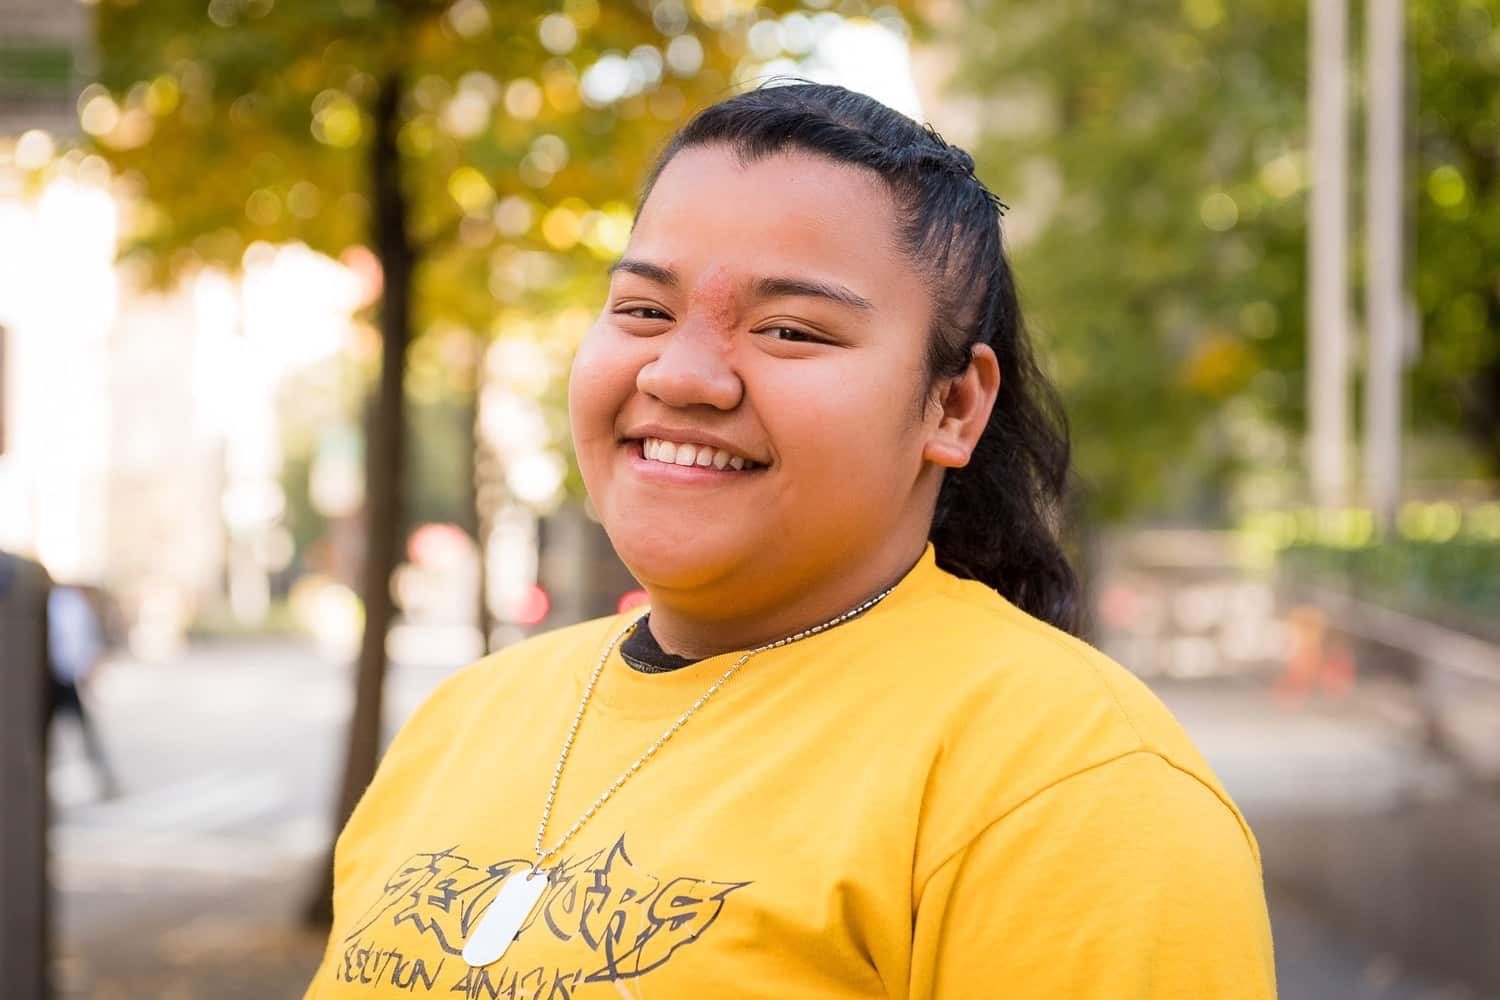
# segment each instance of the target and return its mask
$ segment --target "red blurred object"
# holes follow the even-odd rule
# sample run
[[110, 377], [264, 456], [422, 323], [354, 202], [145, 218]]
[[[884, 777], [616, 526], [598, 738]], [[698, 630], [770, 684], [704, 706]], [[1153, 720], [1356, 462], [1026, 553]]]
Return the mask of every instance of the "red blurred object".
[[540, 585], [532, 585], [516, 603], [512, 616], [515, 623], [524, 626], [533, 626], [541, 623], [547, 616], [550, 611], [550, 597]]
[[407, 559], [415, 565], [447, 568], [459, 564], [474, 547], [473, 543], [462, 529], [453, 524], [441, 523], [425, 524], [413, 531], [408, 540]]
[[340, 256], [341, 262], [355, 273], [360, 283], [360, 307], [368, 306], [378, 300], [383, 287], [383, 273], [379, 259], [369, 248], [361, 245], [351, 245]]
[[649, 603], [649, 595], [644, 590], [637, 589], [625, 592], [620, 598], [617, 605], [617, 613], [621, 614]]
[[1117, 585], [1109, 588], [1104, 592], [1099, 601], [1100, 615], [1106, 625], [1112, 629], [1123, 630], [1133, 623], [1139, 612], [1140, 604], [1138, 594], [1129, 587]]

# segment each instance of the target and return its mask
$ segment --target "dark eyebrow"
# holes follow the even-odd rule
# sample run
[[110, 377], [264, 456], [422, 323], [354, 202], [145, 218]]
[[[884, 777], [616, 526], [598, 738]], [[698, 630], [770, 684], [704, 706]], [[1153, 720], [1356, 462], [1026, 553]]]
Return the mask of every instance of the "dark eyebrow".
[[[874, 308], [870, 300], [843, 286], [819, 281], [785, 277], [763, 277], [754, 282], [754, 293], [761, 298], [784, 297], [812, 297], [825, 299], [860, 310], [870, 310]], [[679, 284], [678, 274], [671, 268], [632, 258], [622, 258], [609, 268], [610, 275], [620, 271], [631, 273], [667, 287], [676, 288]]]
[[670, 268], [640, 260], [629, 258], [622, 258], [609, 267], [609, 272], [612, 276], [616, 271], [623, 271], [634, 274], [662, 285], [675, 288], [679, 283], [677, 273]]
[[755, 291], [759, 297], [783, 297], [794, 296], [823, 298], [843, 305], [862, 310], [870, 310], [874, 308], [871, 301], [844, 286], [817, 281], [780, 277], [767, 277], [755, 281]]

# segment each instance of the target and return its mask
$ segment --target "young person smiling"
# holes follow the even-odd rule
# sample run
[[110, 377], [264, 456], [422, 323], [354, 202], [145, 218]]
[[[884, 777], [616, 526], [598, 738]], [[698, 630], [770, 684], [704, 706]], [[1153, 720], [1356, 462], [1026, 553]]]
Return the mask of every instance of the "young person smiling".
[[1056, 537], [1067, 470], [1067, 434], [1027, 342], [1001, 240], [999, 207], [965, 153], [873, 100], [835, 87], [799, 83], [747, 92], [701, 112], [668, 146], [648, 184], [625, 256], [614, 266], [607, 304], [577, 354], [569, 393], [576, 452], [590, 496], [619, 554], [651, 596], [650, 611], [570, 627], [507, 649], [453, 676], [406, 724], [338, 842], [333, 935], [309, 998], [460, 992], [472, 997], [1267, 998], [1276, 990], [1255, 839], [1209, 768], [1161, 704], [1127, 672], [1073, 636], [1080, 594]]

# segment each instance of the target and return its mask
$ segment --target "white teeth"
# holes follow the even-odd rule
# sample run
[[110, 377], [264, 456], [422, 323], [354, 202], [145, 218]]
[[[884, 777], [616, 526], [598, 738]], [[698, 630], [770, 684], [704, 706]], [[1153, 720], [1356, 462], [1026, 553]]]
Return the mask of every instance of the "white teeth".
[[654, 461], [686, 467], [693, 466], [704, 468], [712, 467], [721, 470], [731, 468], [737, 471], [749, 468], [759, 468], [753, 462], [732, 454], [724, 449], [716, 449], [711, 446], [679, 443], [653, 438], [644, 438], [641, 443], [641, 452], [644, 458]]

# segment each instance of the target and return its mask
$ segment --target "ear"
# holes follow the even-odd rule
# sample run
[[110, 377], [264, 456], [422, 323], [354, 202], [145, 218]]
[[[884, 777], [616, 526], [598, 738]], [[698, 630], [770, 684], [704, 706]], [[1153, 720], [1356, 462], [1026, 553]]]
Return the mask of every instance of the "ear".
[[923, 450], [923, 459], [942, 467], [959, 468], [966, 466], [986, 426], [999, 391], [1001, 377], [997, 358], [992, 348], [985, 344], [976, 344], [972, 349], [970, 364], [962, 374], [952, 379], [942, 388], [939, 402], [942, 412], [936, 427], [931, 431]]

